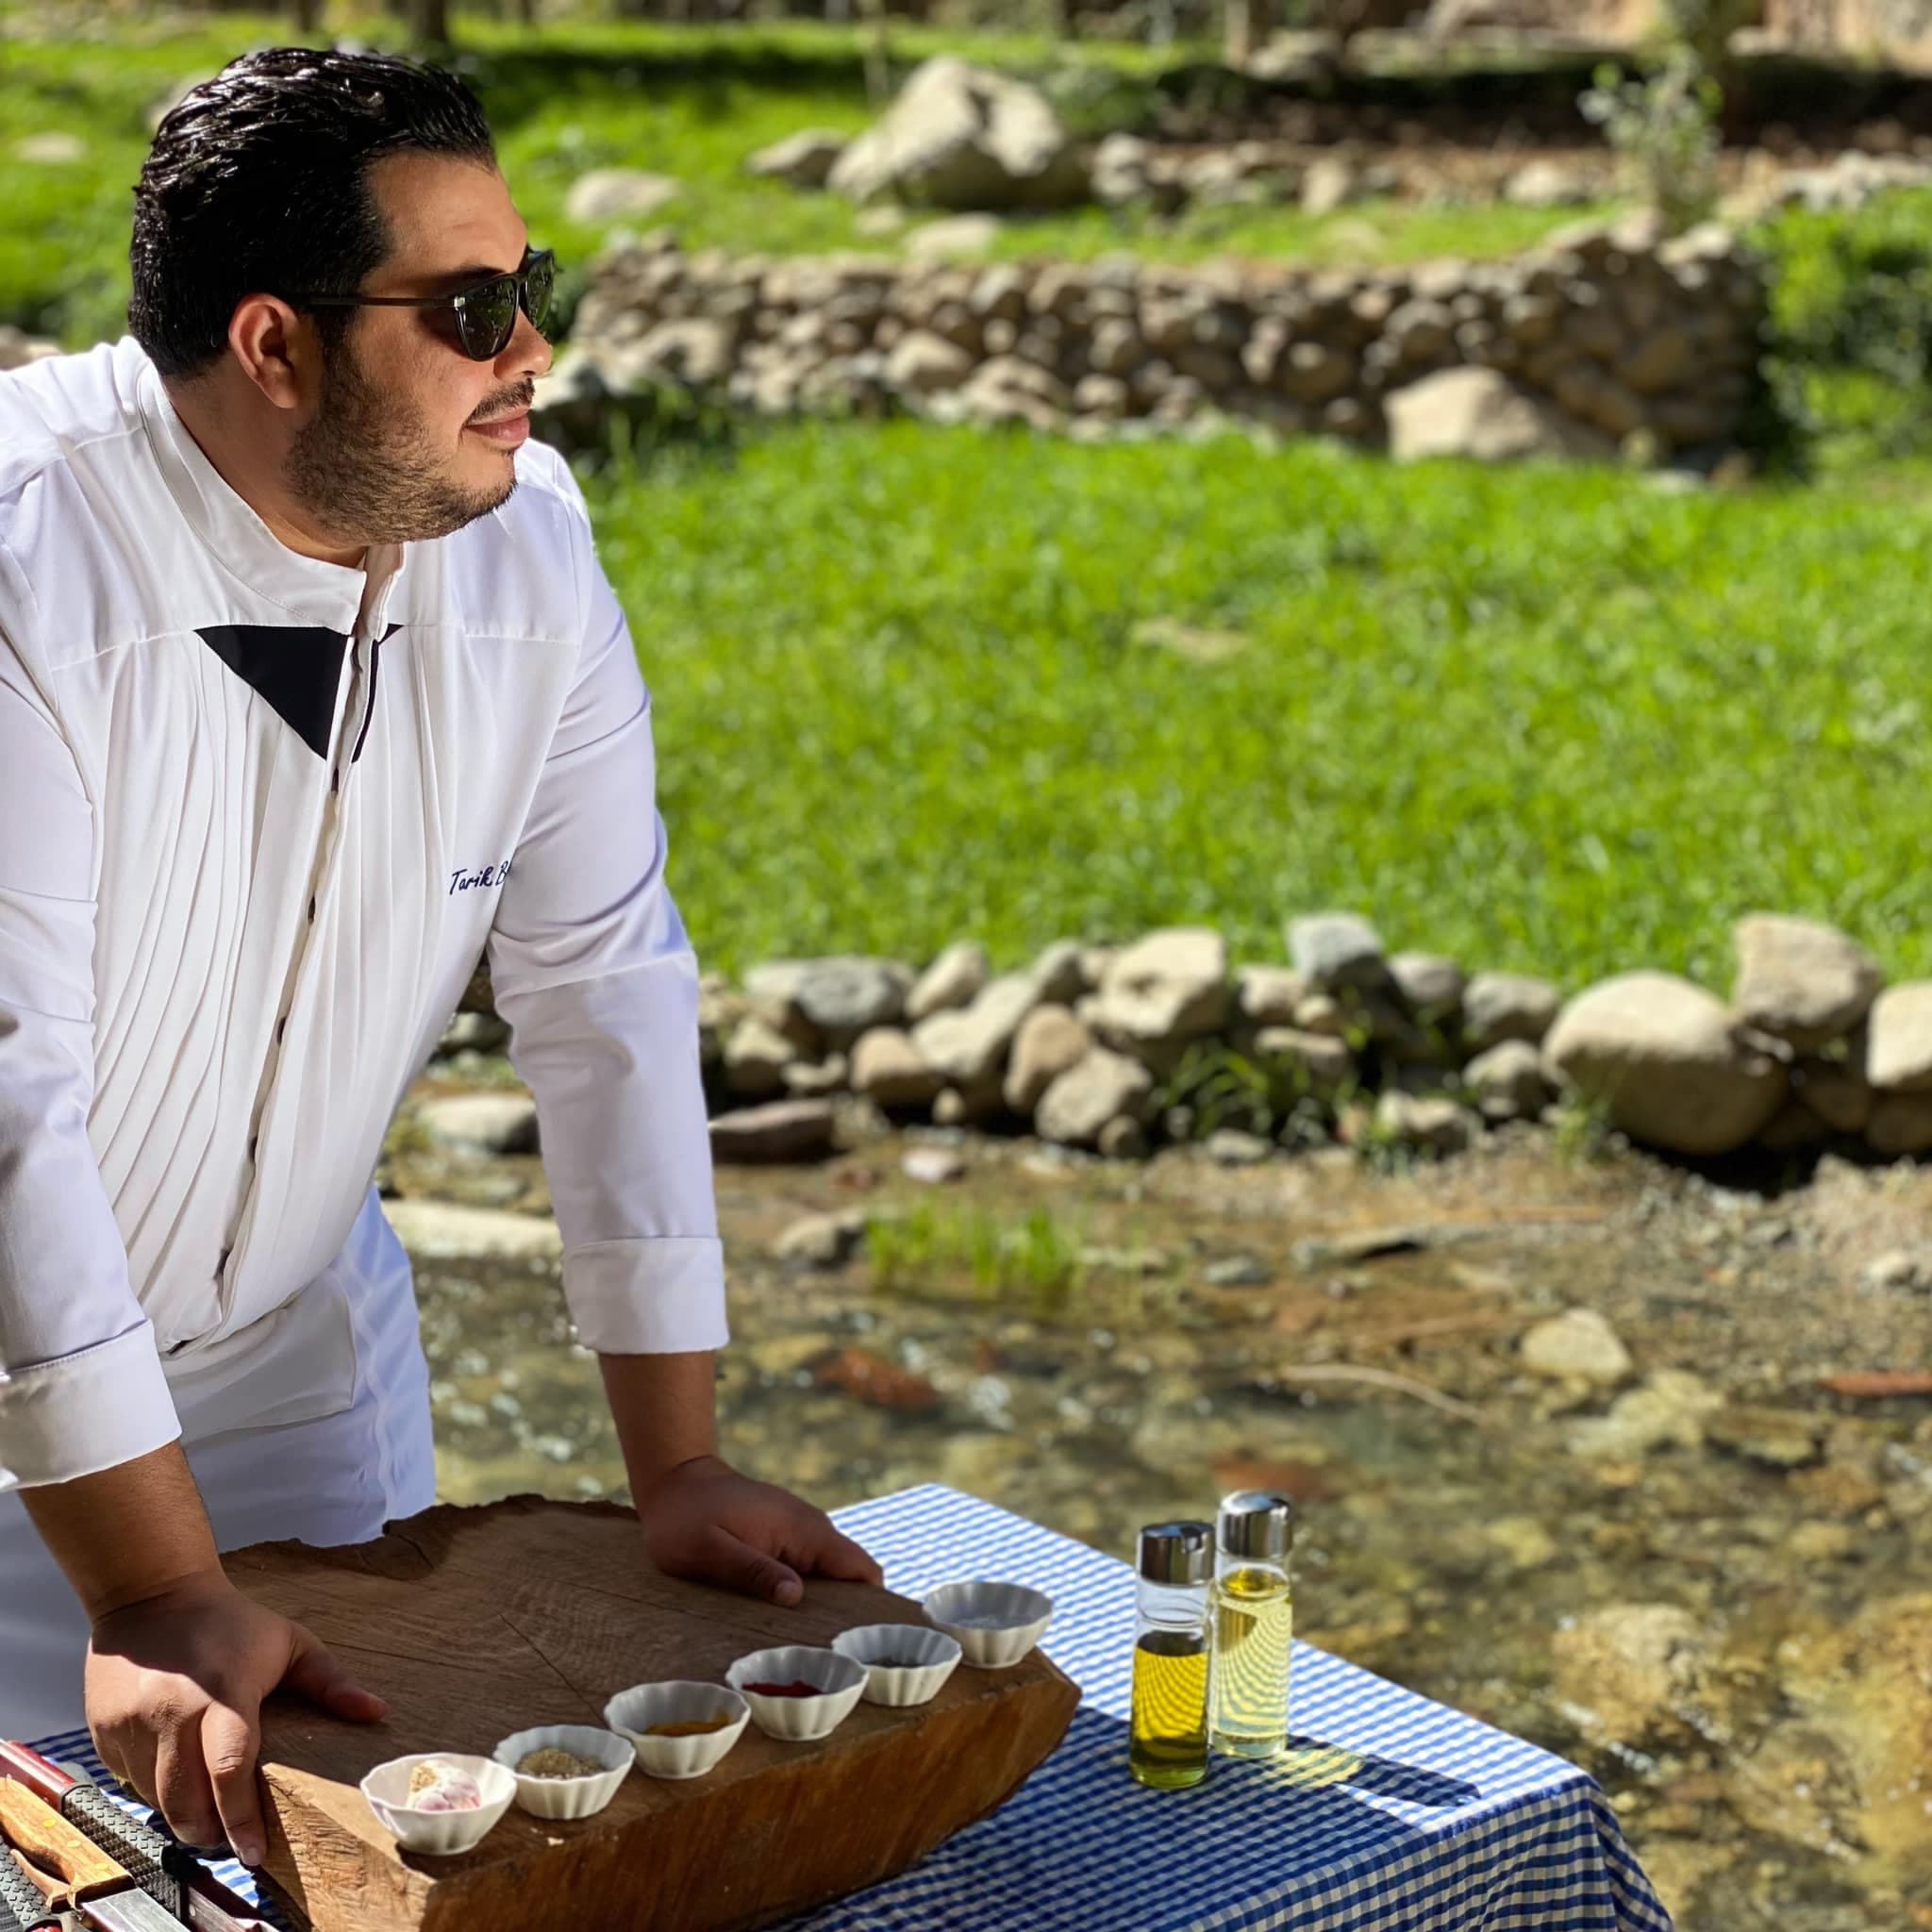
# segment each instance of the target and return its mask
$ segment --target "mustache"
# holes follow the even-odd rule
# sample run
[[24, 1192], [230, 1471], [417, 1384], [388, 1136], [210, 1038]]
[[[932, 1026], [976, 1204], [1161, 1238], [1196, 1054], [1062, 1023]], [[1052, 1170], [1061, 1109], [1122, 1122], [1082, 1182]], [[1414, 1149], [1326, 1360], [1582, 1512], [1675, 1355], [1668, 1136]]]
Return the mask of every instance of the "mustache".
[[471, 422], [479, 422], [491, 418], [530, 408], [534, 399], [534, 381], [527, 379], [511, 389], [486, 399], [472, 415]]

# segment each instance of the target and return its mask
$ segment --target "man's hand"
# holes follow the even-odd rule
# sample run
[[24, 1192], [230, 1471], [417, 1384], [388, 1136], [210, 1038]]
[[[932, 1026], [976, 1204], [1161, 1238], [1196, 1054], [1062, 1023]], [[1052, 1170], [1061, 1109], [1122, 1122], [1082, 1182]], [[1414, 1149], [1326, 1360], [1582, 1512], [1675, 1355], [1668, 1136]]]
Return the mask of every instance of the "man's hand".
[[838, 1531], [824, 1513], [788, 1491], [743, 1476], [714, 1456], [700, 1456], [673, 1467], [636, 1501], [651, 1559], [666, 1574], [721, 1584], [782, 1606], [795, 1606], [803, 1597], [802, 1575], [813, 1574], [879, 1586], [881, 1569], [864, 1550]]
[[175, 1835], [192, 1847], [214, 1848], [225, 1840], [244, 1865], [258, 1865], [265, 1854], [265, 1836], [256, 1778], [259, 1705], [272, 1690], [286, 1687], [344, 1720], [375, 1722], [386, 1714], [383, 1701], [359, 1688], [310, 1632], [251, 1600], [216, 1571], [194, 1574], [96, 1621], [85, 1672], [85, 1714], [105, 1768], [162, 1812]]

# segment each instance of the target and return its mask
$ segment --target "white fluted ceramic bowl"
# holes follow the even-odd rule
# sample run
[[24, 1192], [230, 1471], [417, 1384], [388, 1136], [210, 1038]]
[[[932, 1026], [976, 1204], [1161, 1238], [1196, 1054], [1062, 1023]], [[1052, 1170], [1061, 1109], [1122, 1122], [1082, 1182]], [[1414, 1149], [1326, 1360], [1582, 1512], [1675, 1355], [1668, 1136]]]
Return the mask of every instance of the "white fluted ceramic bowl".
[[[615, 1695], [605, 1707], [606, 1722], [634, 1748], [638, 1767], [651, 1777], [681, 1781], [704, 1775], [716, 1767], [740, 1739], [751, 1715], [747, 1702], [734, 1690], [714, 1684], [689, 1680], [670, 1680], [636, 1686]], [[651, 1726], [661, 1724], [706, 1721], [724, 1714], [730, 1721], [717, 1731], [678, 1738], [647, 1735]]]
[[[515, 1778], [517, 1802], [527, 1813], [550, 1821], [567, 1822], [591, 1817], [607, 1807], [637, 1760], [635, 1750], [629, 1740], [610, 1730], [585, 1725], [553, 1725], [527, 1729], [504, 1740], [495, 1749], [495, 1761], [510, 1770]], [[528, 1754], [547, 1748], [560, 1749], [603, 1767], [597, 1774], [567, 1778], [525, 1774], [516, 1768]]]
[[[425, 1856], [454, 1856], [473, 1850], [498, 1823], [518, 1792], [515, 1775], [491, 1758], [446, 1752], [423, 1752], [389, 1760], [374, 1768], [358, 1786], [377, 1819], [406, 1851]], [[474, 1777], [484, 1802], [479, 1809], [465, 1811], [423, 1811], [408, 1804], [410, 1775], [418, 1765], [432, 1759], [461, 1770]]]
[[[962, 1649], [958, 1641], [940, 1630], [912, 1624], [891, 1624], [863, 1626], [841, 1633], [832, 1640], [832, 1650], [860, 1664], [867, 1672], [864, 1701], [900, 1708], [923, 1705], [938, 1694], [961, 1660]], [[906, 1658], [903, 1665], [889, 1660]]]
[[1033, 1650], [1050, 1624], [1054, 1608], [1053, 1601], [1041, 1591], [1006, 1582], [979, 1580], [951, 1583], [937, 1588], [924, 1598], [923, 1607], [929, 1623], [959, 1643], [966, 1664], [978, 1669], [1003, 1669], [1018, 1663]]
[[[828, 1736], [855, 1708], [867, 1684], [867, 1672], [859, 1663], [830, 1649], [783, 1645], [752, 1654], [736, 1661], [726, 1674], [727, 1682], [746, 1699], [753, 1719], [767, 1736], [783, 1741], [813, 1741]], [[758, 1682], [787, 1683], [803, 1680], [819, 1686], [819, 1696], [789, 1697], [755, 1692], [746, 1687]]]

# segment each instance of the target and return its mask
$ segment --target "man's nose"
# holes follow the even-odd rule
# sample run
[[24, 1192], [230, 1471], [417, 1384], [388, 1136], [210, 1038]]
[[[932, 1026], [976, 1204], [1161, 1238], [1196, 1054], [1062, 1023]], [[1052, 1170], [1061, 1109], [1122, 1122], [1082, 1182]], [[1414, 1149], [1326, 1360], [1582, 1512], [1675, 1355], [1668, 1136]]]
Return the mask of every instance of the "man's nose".
[[498, 372], [508, 377], [540, 376], [546, 373], [553, 359], [552, 346], [519, 307], [516, 326], [497, 363]]

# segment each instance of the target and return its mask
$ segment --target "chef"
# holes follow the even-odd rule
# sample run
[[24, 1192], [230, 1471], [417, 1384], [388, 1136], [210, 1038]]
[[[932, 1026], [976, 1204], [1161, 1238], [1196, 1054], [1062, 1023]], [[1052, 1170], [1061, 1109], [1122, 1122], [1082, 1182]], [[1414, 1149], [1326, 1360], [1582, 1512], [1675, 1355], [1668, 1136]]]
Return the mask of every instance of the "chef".
[[36, 1738], [86, 1723], [106, 1763], [191, 1842], [261, 1859], [258, 1707], [278, 1686], [351, 1721], [384, 1709], [314, 1638], [228, 1583], [217, 1552], [263, 1539], [359, 1542], [434, 1499], [426, 1378], [408, 1262], [370, 1184], [388, 1122], [486, 948], [515, 1064], [534, 1093], [563, 1251], [561, 1286], [580, 1340], [597, 1354], [642, 1528], [639, 1559], [791, 1605], [809, 1573], [876, 1582], [877, 1566], [805, 1501], [740, 1474], [716, 1455], [712, 1359], [727, 1332], [696, 1035], [696, 964], [667, 884], [647, 693], [570, 471], [527, 431], [555, 267], [516, 213], [475, 98], [450, 75], [372, 54], [274, 49], [246, 56], [189, 94], [162, 123], [135, 192], [129, 338], [0, 377], [0, 1733]]

